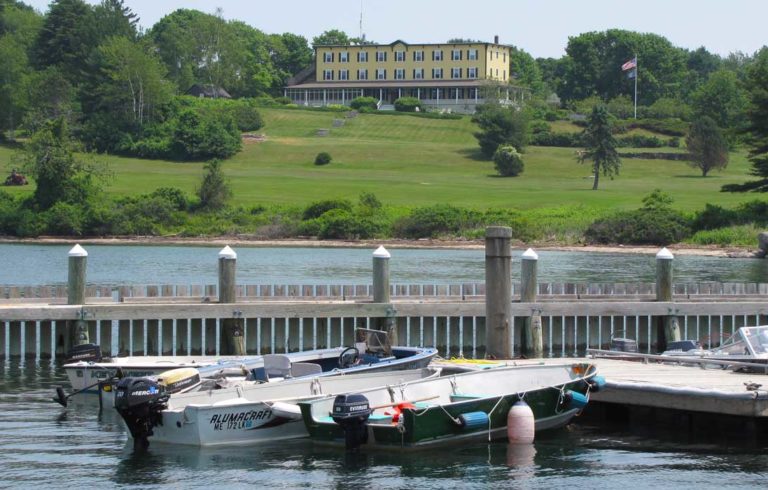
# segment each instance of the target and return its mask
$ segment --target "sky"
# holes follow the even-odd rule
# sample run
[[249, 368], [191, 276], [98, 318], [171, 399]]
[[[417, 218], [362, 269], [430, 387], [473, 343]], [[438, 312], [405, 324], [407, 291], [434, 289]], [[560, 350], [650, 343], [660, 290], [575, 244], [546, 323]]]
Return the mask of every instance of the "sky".
[[[613, 28], [657, 34], [666, 37], [673, 45], [692, 50], [702, 46], [711, 52], [723, 56], [736, 51], [752, 54], [768, 42], [768, 37], [763, 34], [768, 13], [768, 0], [474, 0], [467, 2], [447, 0], [290, 0], [282, 2], [259, 0], [125, 0], [125, 4], [138, 14], [142, 28], [149, 28], [161, 18], [179, 8], [190, 8], [213, 14], [219, 6], [225, 18], [240, 20], [267, 33], [290, 32], [304, 36], [309, 40], [328, 29], [341, 29], [351, 36], [359, 35], [361, 7], [363, 15], [363, 31], [368, 39], [380, 43], [389, 43], [398, 39], [412, 43], [431, 43], [444, 42], [451, 38], [470, 38], [491, 42], [497, 34], [501, 43], [514, 45], [527, 51], [535, 57], [563, 57], [570, 36]], [[22, 0], [42, 12], [46, 11], [49, 0]], [[86, 0], [95, 4], [99, 0]]]

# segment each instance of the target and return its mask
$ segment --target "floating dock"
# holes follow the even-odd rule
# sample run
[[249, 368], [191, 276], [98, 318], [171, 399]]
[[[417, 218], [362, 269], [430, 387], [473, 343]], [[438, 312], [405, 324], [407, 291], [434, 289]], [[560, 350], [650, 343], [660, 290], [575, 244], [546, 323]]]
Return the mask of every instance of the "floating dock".
[[768, 439], [768, 375], [760, 373], [744, 373], [711, 366], [685, 365], [650, 361], [646, 362], [600, 358], [593, 361], [606, 379], [606, 390], [592, 394], [588, 410], [584, 414], [584, 422], [609, 427], [617, 427], [640, 434], [691, 442], [704, 442], [737, 446], [766, 446]]
[[[592, 357], [585, 360], [595, 364], [606, 381], [605, 390], [590, 394], [590, 404], [575, 422], [662, 438], [669, 438], [686, 443], [703, 442], [739, 446], [768, 446], [768, 375], [760, 373], [743, 373], [711, 366], [685, 365], [654, 361], [626, 360]], [[548, 358], [542, 359], [495, 361], [467, 361], [476, 365], [484, 362], [507, 365], [521, 365], [559, 363], [564, 361], [585, 362], [584, 358]]]

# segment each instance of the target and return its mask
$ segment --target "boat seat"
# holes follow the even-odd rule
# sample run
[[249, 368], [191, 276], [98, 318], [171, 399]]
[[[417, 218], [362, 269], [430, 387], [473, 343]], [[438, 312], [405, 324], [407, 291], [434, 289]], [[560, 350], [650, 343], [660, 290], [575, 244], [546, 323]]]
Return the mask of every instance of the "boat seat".
[[291, 376], [295, 377], [308, 376], [323, 373], [322, 368], [319, 364], [308, 362], [296, 362], [291, 365]]
[[387, 424], [387, 425], [392, 423], [392, 415], [380, 414], [371, 414], [368, 419], [370, 423], [381, 424]]
[[291, 376], [291, 360], [287, 355], [281, 354], [263, 354], [264, 371], [268, 379], [278, 377], [286, 378]]
[[450, 397], [451, 403], [456, 402], [469, 400], [482, 398], [484, 397], [480, 395], [466, 394], [451, 394]]

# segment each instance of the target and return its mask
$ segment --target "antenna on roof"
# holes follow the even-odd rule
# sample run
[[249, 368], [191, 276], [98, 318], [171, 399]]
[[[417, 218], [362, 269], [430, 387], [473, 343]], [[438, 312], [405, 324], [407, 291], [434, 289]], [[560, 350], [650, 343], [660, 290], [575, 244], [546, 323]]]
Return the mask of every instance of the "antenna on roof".
[[363, 0], [361, 0], [360, 5], [360, 11], [359, 32], [359, 41], [362, 45], [363, 44], [365, 40], [365, 36], [363, 32]]

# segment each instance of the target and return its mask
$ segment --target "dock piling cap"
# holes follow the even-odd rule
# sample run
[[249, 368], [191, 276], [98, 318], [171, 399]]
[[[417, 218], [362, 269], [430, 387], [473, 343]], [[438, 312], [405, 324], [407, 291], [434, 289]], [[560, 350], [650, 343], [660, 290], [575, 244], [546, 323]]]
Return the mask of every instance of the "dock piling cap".
[[373, 256], [374, 258], [378, 258], [387, 259], [391, 258], [391, 256], [389, 252], [383, 247], [385, 246], [380, 246], [374, 251]]
[[220, 259], [230, 259], [234, 260], [237, 259], [237, 255], [229, 246], [225, 246], [219, 253], [218, 255]]
[[538, 260], [539, 258], [538, 254], [531, 248], [528, 248], [522, 255], [522, 259], [527, 260]]
[[656, 259], [665, 260], [670, 260], [674, 259], [674, 257], [672, 253], [665, 247], [664, 246], [656, 255]]
[[87, 251], [78, 244], [77, 244], [69, 251], [68, 256], [71, 257], [87, 257], [88, 255]]

